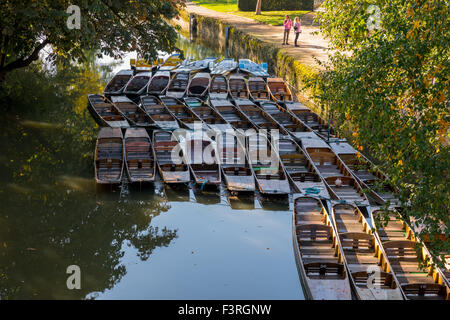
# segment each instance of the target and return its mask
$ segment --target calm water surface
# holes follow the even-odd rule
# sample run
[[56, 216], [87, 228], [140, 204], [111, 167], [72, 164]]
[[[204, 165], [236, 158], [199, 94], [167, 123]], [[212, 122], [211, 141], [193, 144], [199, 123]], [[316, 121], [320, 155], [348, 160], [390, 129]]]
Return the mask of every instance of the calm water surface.
[[[0, 119], [3, 131], [0, 137], [0, 293], [1, 299], [216, 299], [303, 299], [293, 254], [291, 231], [291, 213], [287, 200], [279, 203], [263, 201], [257, 197], [243, 200], [230, 197], [224, 189], [219, 192], [203, 192], [187, 187], [175, 190], [167, 189], [158, 181], [154, 187], [129, 187], [101, 190], [94, 183], [93, 152], [98, 129], [85, 108], [85, 97], [78, 102], [76, 110], [68, 109], [64, 101], [78, 98], [73, 96], [74, 86], [70, 86], [67, 96], [58, 93], [42, 102], [42, 91], [38, 110], [33, 110], [36, 99], [30, 92], [29, 103], [30, 109], [24, 115]], [[68, 290], [66, 284], [68, 265], [78, 265], [81, 269], [81, 290]], [[218, 54], [204, 48], [182, 41], [182, 47], [189, 55], [199, 58]], [[122, 64], [115, 64], [113, 70], [119, 69]]]

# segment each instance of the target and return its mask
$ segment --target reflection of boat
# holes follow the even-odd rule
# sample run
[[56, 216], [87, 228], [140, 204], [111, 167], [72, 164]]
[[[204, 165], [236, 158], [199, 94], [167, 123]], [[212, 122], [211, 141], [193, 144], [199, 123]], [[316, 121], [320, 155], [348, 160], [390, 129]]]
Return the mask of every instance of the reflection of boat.
[[289, 102], [293, 102], [293, 97], [291, 91], [285, 82], [282, 78], [268, 78], [267, 81], [267, 85], [270, 92], [271, 97], [274, 101], [278, 103]]
[[212, 77], [211, 84], [209, 90], [209, 99], [227, 99], [228, 95], [228, 85], [227, 78], [224, 76], [220, 75], [216, 75]]
[[131, 183], [140, 182], [152, 182], [155, 180], [156, 172], [156, 167], [155, 156], [148, 133], [145, 128], [128, 128], [125, 133], [125, 137], [124, 141], [125, 145], [125, 159], [128, 176]]
[[195, 183], [203, 189], [206, 186], [219, 187], [221, 183], [221, 172], [220, 163], [217, 157], [216, 143], [205, 136], [193, 136], [179, 141], [192, 173]]
[[325, 199], [329, 199], [330, 197], [325, 184], [312, 163], [295, 141], [288, 137], [284, 138], [281, 138], [273, 142], [278, 145], [279, 156], [288, 177], [296, 192], [305, 195], [311, 195]]
[[161, 97], [161, 101], [164, 105], [179, 122], [182, 126], [190, 130], [194, 130], [195, 123], [197, 123], [199, 128], [206, 130], [208, 129], [207, 125], [201, 120], [197, 114], [192, 111], [192, 110], [179, 100], [175, 98], [169, 97]]
[[294, 137], [297, 138], [305, 132], [309, 132], [312, 130], [303, 124], [300, 120], [277, 104], [273, 102], [259, 102], [259, 104], [263, 110], [267, 112], [278, 124], [281, 127], [287, 132]]
[[157, 97], [153, 96], [141, 96], [141, 106], [144, 110], [150, 117], [155, 124], [160, 128], [164, 130], [168, 130], [180, 128], [178, 122], [175, 118], [167, 109]]
[[123, 143], [123, 136], [120, 128], [102, 128], [97, 139], [95, 151], [95, 161], [94, 165], [95, 171], [95, 179], [98, 184], [117, 184], [121, 183], [124, 163], [124, 156], [123, 152], [124, 148]]
[[166, 71], [157, 71], [153, 76], [148, 85], [147, 89], [147, 93], [151, 95], [164, 95], [168, 87], [170, 79], [170, 72]]
[[194, 75], [189, 84], [187, 88], [187, 95], [190, 96], [201, 97], [205, 96], [208, 92], [208, 90], [210, 85], [211, 77], [209, 73], [205, 73], [201, 72], [203, 73], [198, 73]]
[[133, 78], [129, 80], [123, 91], [123, 94], [132, 95], [139, 95], [143, 93], [144, 93], [147, 88], [147, 86], [152, 77], [152, 73], [150, 72], [141, 72], [136, 74]]
[[[332, 208], [332, 216], [335, 228], [338, 235], [337, 240], [339, 245], [342, 249], [344, 263], [346, 266], [350, 281], [358, 299], [363, 300], [403, 300], [403, 296], [396, 278], [392, 272], [392, 268], [381, 247], [379, 242], [372, 233], [371, 228], [362, 213], [356, 206], [349, 204], [335, 204]], [[375, 272], [374, 276], [370, 275]]]
[[210, 99], [209, 104], [236, 130], [240, 129], [244, 130], [251, 129], [256, 129], [252, 122], [236, 107], [228, 100], [216, 100]]
[[241, 195], [237, 196], [235, 195], [231, 195], [227, 196], [227, 199], [230, 206], [233, 210], [251, 210], [255, 209], [255, 203], [254, 194], [249, 195], [251, 196], [246, 197], [242, 197]]
[[282, 135], [288, 135], [289, 133], [283, 128], [267, 113], [257, 106], [251, 101], [247, 99], [243, 100], [239, 99], [235, 99], [234, 102], [241, 111], [245, 114], [247, 118], [251, 120], [254, 125], [258, 129], [275, 130], [279, 130]]
[[[425, 246], [421, 247], [413, 235], [414, 233], [402, 219], [397, 211], [392, 210], [387, 213], [382, 210], [376, 209], [370, 210], [371, 220], [375, 225], [375, 234], [382, 245], [384, 252], [390, 262], [393, 271], [406, 298], [412, 300], [450, 300], [450, 289], [439, 269], [433, 264], [431, 256]], [[387, 214], [389, 218], [387, 225], [384, 218]], [[421, 269], [421, 264], [425, 265], [425, 270]], [[383, 262], [383, 267], [385, 267], [386, 262]], [[419, 249], [415, 246], [419, 246]]]
[[320, 175], [324, 178], [332, 198], [342, 200], [349, 202], [353, 202], [360, 206], [364, 206], [369, 205], [369, 202], [357, 180], [353, 178], [347, 167], [325, 142], [316, 136], [315, 138], [300, 138], [301, 142], [304, 149], [316, 167]]
[[257, 135], [247, 138], [247, 150], [249, 159], [254, 176], [260, 192], [263, 195], [288, 195], [290, 192], [289, 182], [283, 169], [277, 152], [266, 137], [262, 135], [256, 136]]
[[168, 87], [166, 91], [166, 95], [172, 97], [178, 98], [182, 98], [185, 94], [189, 83], [189, 79], [190, 73], [188, 72], [177, 72], [172, 78], [169, 83]]
[[247, 85], [245, 78], [241, 75], [235, 74], [233, 74], [229, 76], [228, 83], [228, 89], [230, 97], [234, 99], [248, 99], [249, 97], [249, 93]]
[[190, 172], [182, 151], [178, 143], [179, 142], [172, 138], [172, 133], [167, 131], [160, 131], [158, 130], [153, 132], [153, 146], [159, 172], [164, 182], [168, 184], [190, 183]]
[[350, 285], [345, 267], [343, 262], [342, 251], [338, 245], [336, 232], [325, 208], [319, 199], [312, 197], [299, 197], [294, 200], [293, 219], [293, 231], [292, 229], [294, 253], [298, 271], [302, 286], [306, 299], [319, 300], [352, 300], [352, 295]]
[[120, 111], [107, 98], [101, 95], [95, 94], [88, 94], [88, 109], [95, 120], [100, 126], [103, 126], [119, 128], [126, 128], [130, 126], [128, 122]]
[[361, 154], [358, 154], [356, 150], [352, 146], [345, 142], [330, 142], [329, 144], [334, 152], [345, 164], [349, 169], [353, 175], [358, 181], [362, 188], [368, 190], [370, 195], [375, 199], [378, 204], [384, 204], [388, 202], [393, 205], [399, 203], [395, 196], [396, 192], [395, 188], [391, 186], [387, 183], [387, 177], [372, 163], [365, 157]]
[[307, 126], [312, 129], [315, 133], [324, 139], [328, 139], [328, 134], [330, 138], [336, 138], [336, 134], [334, 130], [330, 127], [330, 132], [328, 132], [329, 126], [328, 122], [322, 118], [317, 114], [302, 104], [300, 103], [285, 103], [286, 108], [303, 122]]
[[121, 112], [132, 125], [137, 126], [147, 127], [155, 125], [154, 121], [150, 118], [148, 114], [143, 110], [135, 103], [125, 96], [112, 96], [111, 98], [113, 103]]
[[166, 185], [164, 189], [164, 193], [167, 198], [170, 202], [189, 202], [190, 200], [190, 191], [189, 187], [183, 184], [179, 185]]
[[248, 85], [251, 99], [255, 101], [269, 101], [270, 99], [270, 93], [269, 91], [266, 83], [262, 77], [250, 77], [248, 80]]
[[239, 70], [243, 72], [245, 72], [253, 76], [258, 77], [263, 77], [265, 78], [269, 76], [268, 72], [267, 71], [267, 63], [264, 63], [258, 64], [248, 59], [239, 59]]
[[120, 70], [109, 82], [106, 86], [103, 92], [106, 95], [118, 95], [122, 94], [123, 91], [125, 86], [133, 76], [133, 70]]
[[220, 132], [225, 132], [227, 129], [232, 130], [231, 126], [215, 109], [211, 107], [202, 100], [198, 98], [191, 97], [187, 98], [183, 98], [186, 104], [194, 113], [198, 115], [200, 119], [208, 125], [211, 129], [216, 130]]
[[211, 75], [227, 75], [227, 74], [236, 70], [238, 66], [238, 64], [234, 59], [230, 58], [226, 58], [222, 60], [215, 64], [211, 71]]
[[227, 188], [231, 193], [240, 192], [255, 192], [255, 183], [253, 175], [246, 152], [245, 145], [245, 136], [243, 136], [241, 140], [233, 135], [223, 135], [220, 140], [219, 149], [219, 154], [224, 181]]
[[195, 196], [196, 202], [200, 204], [207, 205], [219, 204], [221, 201], [220, 193], [215, 191], [201, 191], [194, 189], [193, 192]]

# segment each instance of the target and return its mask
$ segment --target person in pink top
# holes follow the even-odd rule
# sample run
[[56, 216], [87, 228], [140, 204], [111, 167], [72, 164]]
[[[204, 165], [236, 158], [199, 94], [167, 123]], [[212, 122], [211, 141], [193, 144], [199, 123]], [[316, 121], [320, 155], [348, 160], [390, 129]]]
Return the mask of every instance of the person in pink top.
[[289, 45], [288, 41], [290, 30], [292, 27], [292, 22], [289, 17], [290, 16], [286, 15], [285, 18], [283, 25], [284, 23], [284, 32], [283, 41], [283, 45]]
[[301, 27], [301, 21], [299, 17], [296, 17], [294, 21], [294, 27], [295, 37], [295, 41], [294, 43], [295, 47], [298, 47], [297, 43], [299, 35], [302, 32]]

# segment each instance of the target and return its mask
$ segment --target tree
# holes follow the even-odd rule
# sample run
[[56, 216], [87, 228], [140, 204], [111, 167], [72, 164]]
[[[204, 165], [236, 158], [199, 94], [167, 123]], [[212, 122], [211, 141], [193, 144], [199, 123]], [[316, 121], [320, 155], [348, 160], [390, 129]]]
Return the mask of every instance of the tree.
[[429, 247], [434, 254], [449, 252], [450, 241], [442, 241], [441, 233], [448, 239], [449, 231], [450, 185], [449, 181], [450, 153], [449, 81], [450, 67], [448, 60], [450, 55], [449, 10], [447, 1], [431, 0], [365, 0], [328, 0], [323, 5], [325, 10], [319, 16], [321, 30], [330, 41], [330, 47], [336, 52], [323, 72], [308, 82], [319, 104], [331, 106], [337, 125], [344, 131], [351, 127], [353, 140], [360, 150], [368, 151], [399, 189], [404, 208], [402, 215], [413, 224], [422, 227], [419, 237], [423, 239], [430, 238]]
[[261, 10], [262, 0], [257, 0], [255, 12], [255, 15], [261, 15]]
[[152, 59], [156, 58], [158, 50], [169, 52], [175, 50], [176, 32], [168, 21], [177, 15], [178, 7], [184, 5], [184, 0], [139, 0], [131, 2], [108, 0], [76, 1], [80, 11], [80, 29], [69, 29], [68, 20], [72, 19], [73, 12], [66, 13], [72, 2], [64, 0], [42, 1], [13, 1], [7, 0], [0, 3], [0, 81], [2, 81], [7, 73], [15, 69], [25, 67], [38, 59], [41, 52], [48, 44], [52, 47], [52, 53], [49, 58], [53, 61], [58, 59], [64, 61], [83, 60], [85, 49], [98, 50], [99, 55], [104, 54], [116, 58], [120, 58], [123, 52], [136, 50], [140, 56], [146, 59]]

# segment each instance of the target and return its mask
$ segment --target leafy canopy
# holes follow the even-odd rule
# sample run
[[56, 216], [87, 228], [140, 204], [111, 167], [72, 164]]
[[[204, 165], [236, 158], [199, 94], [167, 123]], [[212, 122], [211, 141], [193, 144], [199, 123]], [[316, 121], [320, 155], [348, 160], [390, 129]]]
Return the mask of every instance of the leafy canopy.
[[71, 1], [60, 0], [40, 1], [17, 1], [5, 0], [0, 2], [0, 76], [4, 77], [6, 73], [14, 69], [26, 66], [39, 58], [39, 52], [49, 43], [53, 48], [51, 57], [54, 61], [58, 58], [65, 61], [84, 59], [84, 50], [99, 50], [99, 54], [104, 54], [118, 59], [124, 51], [137, 51], [143, 58], [150, 59], [157, 57], [158, 50], [169, 52], [175, 50], [176, 32], [168, 21], [176, 16], [178, 7], [184, 5], [184, 0], [139, 0], [131, 1], [107, 0], [81, 0], [74, 3], [80, 8], [81, 18], [80, 29], [69, 29], [66, 23], [73, 12], [67, 13], [68, 6], [75, 4]]
[[[381, 164], [381, 168], [391, 177], [393, 183], [399, 187], [401, 199], [405, 205], [404, 216], [423, 228], [419, 236], [423, 238], [427, 235], [431, 238], [430, 249], [434, 254], [450, 252], [449, 241], [442, 241], [442, 232], [448, 239], [449, 233], [450, 185], [449, 176], [450, 161], [449, 144], [450, 121], [449, 110], [449, 59], [450, 53], [449, 10], [448, 1], [432, 0], [327, 0], [323, 5], [325, 10], [319, 16], [322, 31], [330, 40], [331, 49], [336, 50], [324, 71], [308, 82], [316, 100], [323, 105], [328, 105], [337, 123], [344, 131], [351, 124], [353, 141], [360, 150], [368, 151]], [[371, 4], [379, 7], [379, 27], [369, 31], [368, 25], [372, 25], [375, 11], [367, 12]]]

